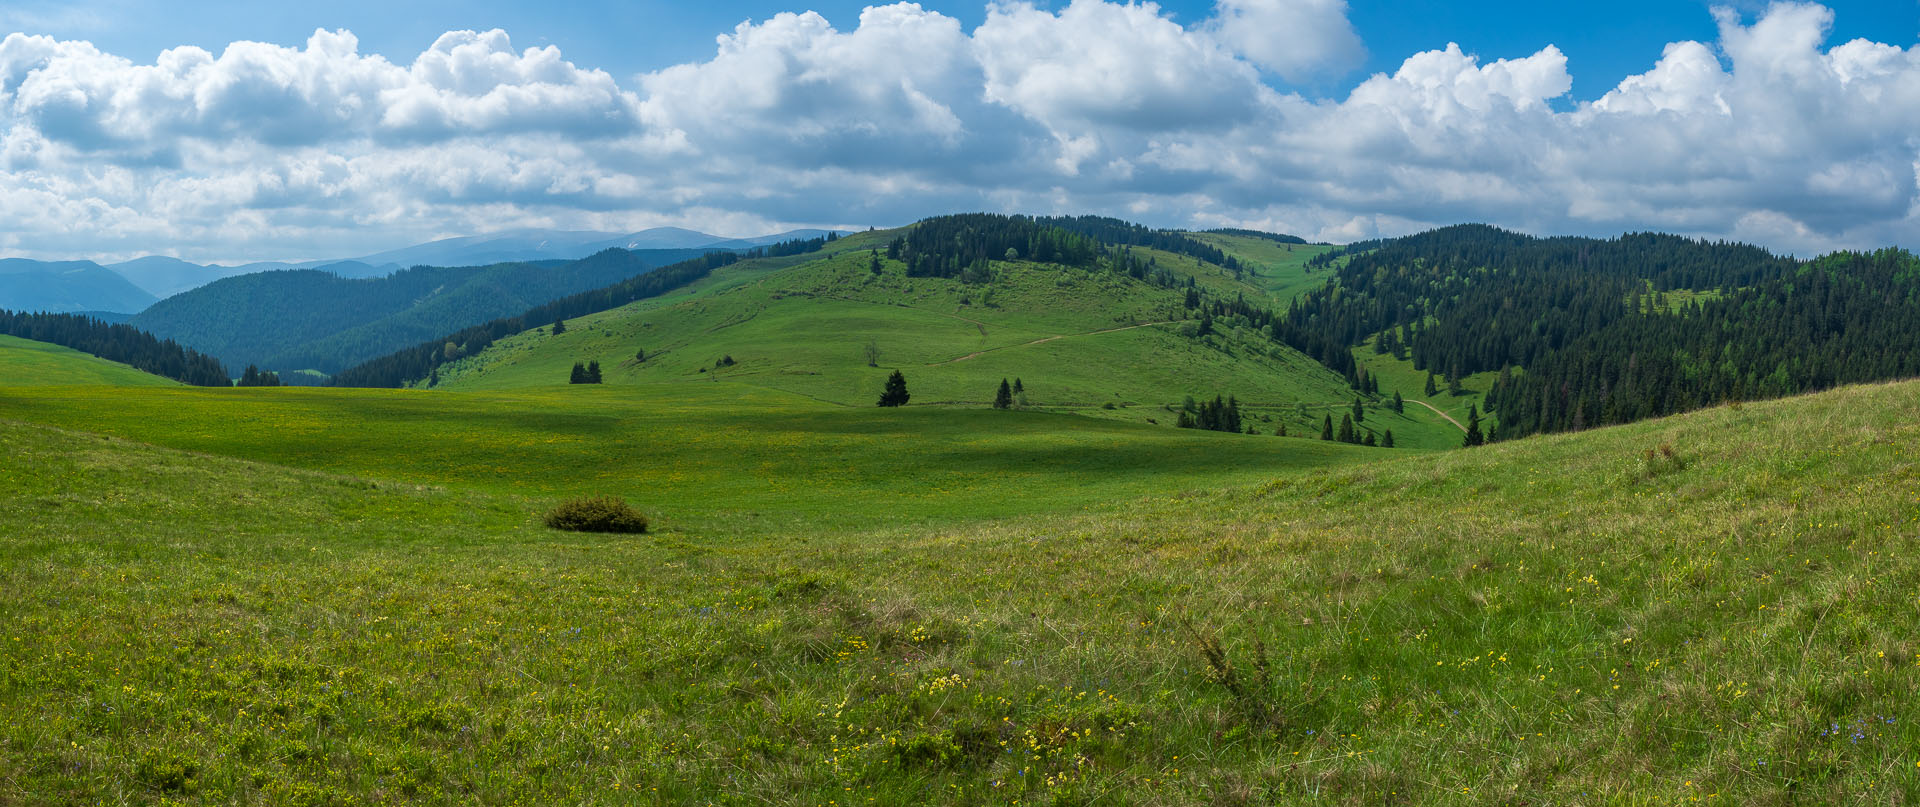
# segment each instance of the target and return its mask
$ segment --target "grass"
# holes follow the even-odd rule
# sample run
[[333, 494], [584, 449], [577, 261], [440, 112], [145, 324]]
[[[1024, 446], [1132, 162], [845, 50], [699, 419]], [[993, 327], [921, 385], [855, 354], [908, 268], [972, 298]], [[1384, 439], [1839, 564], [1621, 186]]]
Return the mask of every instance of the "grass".
[[[388, 421], [425, 418], [413, 400], [449, 407], [470, 432], [494, 426], [485, 396], [383, 394], [325, 399], [279, 389], [244, 395], [128, 390], [135, 413], [81, 425], [172, 439], [199, 452], [273, 454], [286, 464], [363, 464], [353, 477], [168, 449], [14, 421], [0, 422], [0, 536], [0, 803], [837, 804], [1431, 804], [1902, 803], [1920, 796], [1913, 690], [1920, 685], [1920, 563], [1912, 552], [1920, 521], [1920, 385], [1907, 382], [1721, 409], [1631, 426], [1439, 454], [1371, 453], [1368, 464], [1260, 472], [1260, 484], [1164, 482], [1080, 512], [846, 526], [800, 518], [748, 538], [679, 522], [645, 538], [561, 534], [537, 525], [551, 497], [527, 470], [509, 482], [472, 448], [438, 453], [407, 442], [406, 461], [333, 460], [369, 452]], [[248, 441], [145, 420], [188, 422], [214, 412], [246, 429], [252, 414], [283, 420]], [[569, 408], [558, 393], [527, 394], [559, 426], [615, 404], [617, 388]], [[60, 421], [63, 404], [10, 392], [4, 417]], [[517, 467], [570, 466], [562, 440], [518, 447]], [[290, 411], [331, 425], [339, 446], [309, 454], [290, 447], [327, 439], [288, 428]], [[869, 496], [845, 504], [890, 517], [898, 501]], [[1032, 413], [986, 413], [1012, 424], [1066, 420]], [[1103, 478], [1090, 466], [1059, 489]]]
[[1242, 261], [1252, 271], [1246, 278], [1247, 283], [1266, 292], [1284, 308], [1285, 304], [1301, 294], [1322, 287], [1331, 276], [1330, 270], [1309, 271], [1306, 262], [1334, 248], [1329, 246], [1315, 245], [1289, 245], [1255, 237], [1215, 233], [1194, 233], [1189, 236], [1216, 247]]
[[147, 386], [179, 386], [177, 382], [141, 371], [127, 365], [106, 360], [65, 347], [0, 334], [0, 384], [12, 386], [84, 385]]
[[579, 495], [621, 495], [658, 520], [713, 532], [756, 535], [790, 529], [859, 527], [906, 521], [944, 522], [1073, 510], [1162, 489], [1250, 482], [1284, 469], [1347, 463], [1382, 452], [1309, 440], [1219, 434], [1046, 413], [910, 407], [896, 410], [841, 407], [741, 383], [693, 383], [622, 386], [567, 386], [488, 393], [293, 388], [121, 390], [104, 399], [96, 388], [0, 388], [0, 416], [101, 433], [157, 445], [329, 472], [555, 499]]

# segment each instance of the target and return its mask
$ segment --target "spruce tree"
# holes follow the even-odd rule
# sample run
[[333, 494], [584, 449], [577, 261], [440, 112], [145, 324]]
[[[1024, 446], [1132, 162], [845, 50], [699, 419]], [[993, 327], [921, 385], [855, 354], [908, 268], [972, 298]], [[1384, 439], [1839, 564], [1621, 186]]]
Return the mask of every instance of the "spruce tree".
[[1011, 408], [1013, 399], [1011, 386], [1004, 377], [996, 393], [992, 404], [993, 408], [1002, 410]]
[[1386, 448], [1395, 448], [1394, 436], [1390, 429], [1385, 431], [1384, 435], [1381, 441], [1381, 447]]
[[1396, 413], [1404, 413], [1404, 402], [1401, 395], [1397, 389], [1394, 394], [1392, 407]]
[[1480, 417], [1476, 406], [1470, 405], [1468, 426], [1466, 434], [1463, 440], [1463, 446], [1470, 447], [1483, 445], [1485, 441], [1480, 424]]
[[566, 330], [564, 319], [556, 319], [553, 325], [552, 332], [553, 335], [565, 334]]
[[888, 378], [877, 405], [881, 407], [895, 407], [904, 406], [910, 398], [903, 375], [900, 371], [895, 370]]
[[594, 384], [601, 384], [603, 379], [601, 369], [597, 360], [589, 362], [585, 375], [585, 383]]
[[1352, 444], [1358, 442], [1355, 433], [1354, 424], [1350, 415], [1343, 415], [1343, 420], [1340, 426], [1337, 437], [1340, 442]]
[[1013, 381], [1012, 388], [1013, 393], [1019, 394], [1024, 392], [1024, 387], [1021, 379], [1016, 377]]
[[585, 366], [581, 363], [577, 362], [573, 365], [570, 377], [569, 384], [581, 384], [586, 383], [586, 371]]
[[1368, 447], [1377, 447], [1377, 440], [1375, 436], [1372, 432], [1368, 432], [1361, 443]]
[[1325, 416], [1323, 423], [1323, 427], [1320, 439], [1326, 441], [1330, 441], [1334, 439], [1333, 425], [1329, 414]]
[[1356, 397], [1352, 405], [1352, 414], [1353, 420], [1357, 423], [1364, 422], [1364, 408], [1362, 398]]
[[1424, 391], [1424, 396], [1428, 398], [1434, 397], [1438, 391], [1435, 381], [1435, 374], [1430, 370], [1427, 375]]

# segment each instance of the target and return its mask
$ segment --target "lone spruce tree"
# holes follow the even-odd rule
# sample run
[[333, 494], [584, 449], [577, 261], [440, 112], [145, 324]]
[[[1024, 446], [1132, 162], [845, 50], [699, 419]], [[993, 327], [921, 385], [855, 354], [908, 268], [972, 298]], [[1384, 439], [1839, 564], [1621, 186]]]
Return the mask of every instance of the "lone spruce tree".
[[1470, 405], [1468, 426], [1463, 442], [1463, 446], [1470, 447], [1484, 445], [1485, 439], [1480, 424], [1480, 417], [1476, 406]]
[[1011, 386], [1007, 379], [1003, 379], [997, 391], [992, 405], [994, 409], [1010, 409], [1013, 401]]
[[897, 407], [905, 405], [910, 398], [903, 375], [900, 371], [894, 370], [887, 380], [885, 387], [877, 405], [881, 407]]

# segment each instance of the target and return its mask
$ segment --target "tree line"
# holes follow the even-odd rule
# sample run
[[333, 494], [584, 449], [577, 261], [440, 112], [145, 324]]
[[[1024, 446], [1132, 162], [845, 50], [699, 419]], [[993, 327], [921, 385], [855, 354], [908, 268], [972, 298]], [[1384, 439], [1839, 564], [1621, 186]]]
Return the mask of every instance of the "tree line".
[[219, 360], [182, 346], [172, 340], [161, 340], [144, 331], [126, 324], [110, 324], [84, 315], [16, 312], [0, 309], [0, 334], [59, 345], [130, 366], [145, 372], [198, 386], [217, 387], [231, 386], [232, 380]]

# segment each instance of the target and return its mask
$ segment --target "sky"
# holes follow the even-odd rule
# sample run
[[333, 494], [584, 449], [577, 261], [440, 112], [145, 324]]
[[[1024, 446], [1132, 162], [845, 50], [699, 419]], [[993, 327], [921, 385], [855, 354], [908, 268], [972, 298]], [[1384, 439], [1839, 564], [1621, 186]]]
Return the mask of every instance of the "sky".
[[892, 226], [944, 212], [1100, 213], [1166, 227], [1252, 227], [1342, 243], [1472, 220], [1542, 234], [1614, 235], [1643, 229], [1748, 241], [1798, 255], [1920, 242], [1920, 0], [1797, 2], [1626, 0], [1606, 4], [1497, 0], [1232, 0], [863, 3], [782, 1], [525, 3], [496, 0], [337, 0], [323, 4], [125, 0], [7, 0], [0, 16], [0, 255], [113, 260], [154, 253], [217, 262], [344, 257], [443, 237], [531, 227], [620, 231], [672, 224], [735, 237], [806, 227]]

